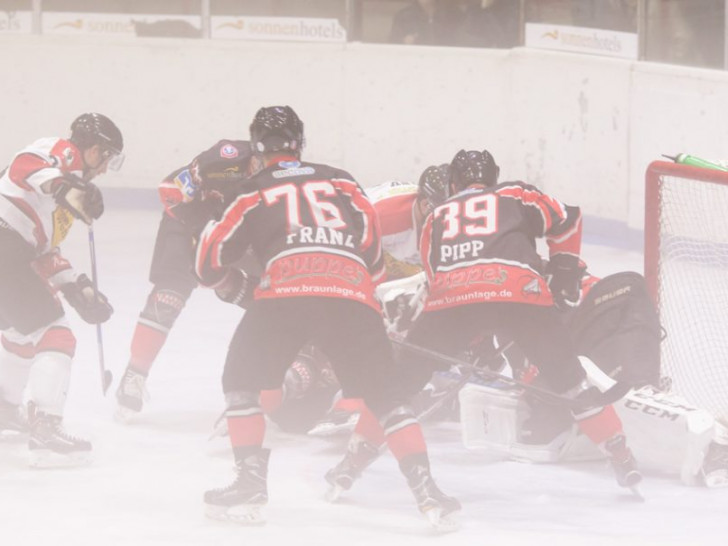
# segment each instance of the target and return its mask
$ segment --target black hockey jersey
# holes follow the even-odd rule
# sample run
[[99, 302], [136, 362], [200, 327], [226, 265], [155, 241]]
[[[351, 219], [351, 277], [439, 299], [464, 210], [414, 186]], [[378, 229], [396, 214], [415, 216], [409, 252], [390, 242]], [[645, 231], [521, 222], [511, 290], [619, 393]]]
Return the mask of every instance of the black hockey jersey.
[[379, 309], [373, 298], [374, 287], [384, 276], [380, 229], [374, 208], [359, 185], [347, 172], [325, 165], [302, 162], [292, 157], [285, 157], [245, 182], [240, 193], [228, 207], [219, 221], [210, 223], [201, 234], [196, 257], [196, 273], [205, 285], [213, 286], [223, 280], [227, 267], [236, 262], [250, 246], [265, 272], [255, 293], [255, 299], [309, 296], [334, 297], [357, 300]]
[[425, 222], [420, 242], [422, 260], [428, 277], [430, 289], [425, 306], [426, 311], [479, 302], [502, 301], [529, 303], [539, 305], [553, 305], [553, 300], [541, 270], [542, 259], [537, 251], [536, 239], [546, 238], [551, 256], [564, 253], [578, 258], [581, 245], [581, 215], [578, 207], [568, 206], [531, 185], [518, 181], [502, 183], [492, 187], [471, 186], [435, 209]]
[[159, 194], [167, 214], [185, 224], [194, 232], [199, 232], [209, 220], [219, 217], [225, 207], [225, 203], [238, 192], [238, 183], [250, 175], [250, 160], [252, 156], [249, 141], [223, 139], [207, 150], [199, 154], [188, 164], [175, 170], [159, 184]]

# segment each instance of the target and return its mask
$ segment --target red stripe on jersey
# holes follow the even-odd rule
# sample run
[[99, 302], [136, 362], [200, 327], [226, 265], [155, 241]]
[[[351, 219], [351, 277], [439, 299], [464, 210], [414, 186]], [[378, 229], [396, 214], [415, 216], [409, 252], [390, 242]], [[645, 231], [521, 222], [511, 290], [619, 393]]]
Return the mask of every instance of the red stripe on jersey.
[[414, 228], [413, 209], [416, 198], [416, 194], [404, 194], [387, 197], [379, 200], [374, 203], [374, 208], [378, 216], [383, 236], [397, 233]]
[[561, 253], [570, 254], [579, 257], [581, 250], [582, 222], [580, 214], [571, 228], [558, 236], [547, 236], [547, 243], [550, 250], [550, 256]]
[[33, 230], [33, 235], [36, 240], [37, 244], [36, 246], [41, 248], [44, 247], [48, 240], [47, 236], [44, 231], [41, 219], [31, 205], [24, 200], [6, 195], [5, 197], [31, 220], [35, 226]]
[[165, 209], [170, 215], [174, 217], [173, 208], [183, 201], [182, 193], [176, 185], [168, 179], [166, 179], [158, 186], [158, 191], [160, 199]]
[[245, 215], [259, 205], [261, 201], [261, 197], [258, 191], [240, 195], [227, 210], [220, 221], [209, 224], [203, 231], [201, 235], [196, 258], [196, 273], [203, 283], [209, 285], [205, 281], [208, 272], [208, 268], [214, 271], [218, 271], [224, 267], [221, 257], [225, 243], [229, 238], [244, 222]]
[[343, 179], [332, 179], [331, 181], [335, 188], [350, 198], [353, 206], [362, 213], [364, 222], [365, 222], [361, 244], [362, 252], [367, 249], [377, 240], [379, 240], [378, 227], [378, 223], [374, 209], [371, 203], [363, 193], [358, 185], [354, 181]]
[[22, 189], [26, 191], [35, 192], [32, 186], [27, 183], [26, 179], [41, 170], [53, 166], [43, 158], [33, 153], [22, 153], [15, 158], [9, 167], [8, 174], [10, 180]]

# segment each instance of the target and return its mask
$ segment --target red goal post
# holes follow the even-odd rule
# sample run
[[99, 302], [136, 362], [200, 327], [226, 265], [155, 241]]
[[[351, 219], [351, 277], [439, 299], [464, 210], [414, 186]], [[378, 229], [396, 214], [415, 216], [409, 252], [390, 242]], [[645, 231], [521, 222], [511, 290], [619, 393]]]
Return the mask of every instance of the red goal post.
[[645, 234], [644, 267], [646, 280], [657, 307], [666, 336], [661, 345], [662, 375], [672, 378], [674, 392], [683, 396], [689, 401], [728, 421], [728, 172], [655, 160], [646, 170], [645, 193]]

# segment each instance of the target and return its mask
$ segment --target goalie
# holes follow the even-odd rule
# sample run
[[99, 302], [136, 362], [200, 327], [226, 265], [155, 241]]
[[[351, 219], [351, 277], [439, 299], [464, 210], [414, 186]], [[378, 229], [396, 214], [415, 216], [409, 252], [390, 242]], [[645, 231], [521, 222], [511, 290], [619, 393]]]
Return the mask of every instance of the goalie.
[[[680, 476], [684, 484], [715, 487], [728, 485], [728, 430], [709, 413], [669, 391], [669, 378], [660, 377], [660, 344], [662, 332], [643, 277], [635, 272], [622, 272], [600, 279], [588, 274], [583, 275], [580, 305], [562, 313], [590, 382], [604, 391], [618, 381], [628, 384], [633, 389], [614, 406], [631, 441], [631, 448], [643, 469]], [[485, 448], [502, 453], [506, 457], [533, 462], [576, 461], [602, 458], [602, 454], [580, 435], [572, 423], [567, 409], [544, 405], [513, 390], [501, 390], [485, 384], [471, 383], [460, 391], [460, 411], [464, 444], [470, 448]], [[503, 365], [508, 364], [515, 376], [538, 384], [538, 370], [527, 362], [515, 349], [507, 350]], [[486, 431], [484, 418], [490, 420]]]

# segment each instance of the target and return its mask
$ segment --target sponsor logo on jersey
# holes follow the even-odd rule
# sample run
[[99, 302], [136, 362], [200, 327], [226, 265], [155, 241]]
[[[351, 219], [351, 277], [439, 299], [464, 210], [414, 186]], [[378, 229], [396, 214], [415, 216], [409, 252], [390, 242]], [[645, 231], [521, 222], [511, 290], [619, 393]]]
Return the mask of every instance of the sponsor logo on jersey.
[[65, 208], [59, 206], [54, 211], [52, 216], [53, 220], [53, 232], [51, 240], [51, 246], [59, 246], [61, 242], [65, 239], [73, 223], [74, 218], [71, 212]]
[[225, 144], [220, 150], [220, 156], [223, 158], [233, 158], [238, 157], [239, 153], [238, 149], [234, 146], [230, 144]]
[[541, 286], [537, 278], [534, 278], [528, 282], [523, 286], [522, 291], [524, 295], [541, 295]]
[[236, 166], [226, 168], [221, 172], [210, 172], [206, 174], [206, 178], [211, 180], [214, 179], [240, 179], [244, 177], [244, 174], [240, 172], [240, 166], [236, 165]]
[[282, 161], [277, 164], [282, 168], [285, 169], [289, 169], [296, 168], [300, 166], [300, 162], [298, 161]]
[[306, 175], [311, 175], [315, 173], [315, 169], [312, 167], [302, 167], [298, 168], [287, 168], [283, 170], [274, 171], [272, 174], [273, 177], [277, 179], [282, 178], [299, 176]]
[[195, 183], [189, 170], [185, 169], [175, 176], [173, 182], [179, 189], [183, 196], [183, 201], [186, 202], [193, 200], [197, 193], [198, 187]]

